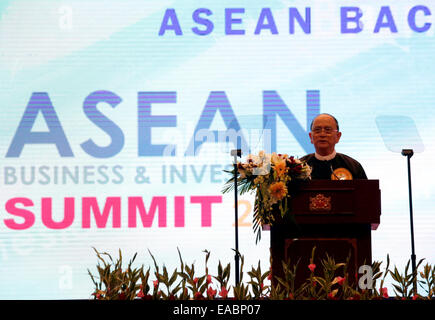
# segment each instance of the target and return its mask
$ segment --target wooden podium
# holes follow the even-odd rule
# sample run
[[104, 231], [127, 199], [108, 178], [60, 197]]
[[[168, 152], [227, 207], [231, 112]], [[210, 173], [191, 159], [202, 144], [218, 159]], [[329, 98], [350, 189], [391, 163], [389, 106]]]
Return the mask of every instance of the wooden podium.
[[[380, 222], [381, 200], [378, 180], [349, 180], [345, 181], [329, 180], [315, 180], [301, 183], [294, 187], [290, 210], [295, 220], [283, 218], [278, 214], [276, 222], [270, 227], [272, 283], [276, 283], [274, 276], [283, 277], [282, 261], [289, 261], [293, 265], [300, 259], [297, 270], [296, 286], [300, 285], [309, 277], [310, 271], [308, 267], [313, 247], [316, 246], [314, 262], [318, 268], [322, 269], [321, 260], [326, 258], [326, 253], [335, 259], [336, 263], [345, 262], [350, 254], [350, 259], [348, 267], [348, 282], [353, 284], [360, 265], [371, 265], [371, 230], [376, 230]], [[337, 270], [337, 275], [341, 275], [342, 270]]]

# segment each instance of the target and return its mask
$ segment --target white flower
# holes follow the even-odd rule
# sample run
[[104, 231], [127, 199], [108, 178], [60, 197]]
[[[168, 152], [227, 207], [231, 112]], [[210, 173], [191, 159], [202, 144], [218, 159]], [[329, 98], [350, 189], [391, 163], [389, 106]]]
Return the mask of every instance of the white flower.
[[275, 153], [277, 152], [273, 152], [271, 156], [271, 160], [272, 164], [274, 164], [279, 161], [281, 160], [280, 157]]

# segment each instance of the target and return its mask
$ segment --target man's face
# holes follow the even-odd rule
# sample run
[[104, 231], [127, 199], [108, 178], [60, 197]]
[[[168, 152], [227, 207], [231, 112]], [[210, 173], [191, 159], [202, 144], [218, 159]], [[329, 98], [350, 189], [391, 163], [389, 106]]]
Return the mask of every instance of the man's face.
[[311, 131], [309, 134], [311, 141], [315, 148], [317, 153], [323, 156], [329, 155], [333, 152], [335, 148], [335, 144], [339, 142], [341, 136], [341, 132], [338, 132], [335, 120], [331, 116], [327, 115], [320, 115], [314, 120]]

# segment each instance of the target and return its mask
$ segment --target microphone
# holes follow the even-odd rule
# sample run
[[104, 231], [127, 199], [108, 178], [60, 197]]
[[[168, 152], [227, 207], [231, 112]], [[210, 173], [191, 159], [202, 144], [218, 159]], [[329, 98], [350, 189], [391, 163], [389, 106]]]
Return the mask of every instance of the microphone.
[[408, 156], [410, 158], [412, 157], [414, 153], [413, 150], [414, 149], [402, 149], [401, 155], [402, 154], [404, 156]]
[[241, 157], [242, 153], [241, 149], [232, 149], [231, 152], [231, 156], [237, 157]]
[[236, 149], [231, 150], [231, 156], [234, 156], [234, 158], [239, 157], [241, 157], [242, 153], [241, 146], [241, 137], [239, 136], [237, 136]]
[[341, 179], [335, 174], [331, 163], [330, 166], [331, 174], [338, 180], [343, 180]]

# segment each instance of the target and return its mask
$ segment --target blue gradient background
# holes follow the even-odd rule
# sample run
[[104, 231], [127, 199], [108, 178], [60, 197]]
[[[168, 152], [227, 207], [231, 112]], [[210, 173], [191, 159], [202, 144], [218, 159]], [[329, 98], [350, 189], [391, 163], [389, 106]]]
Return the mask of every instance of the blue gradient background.
[[[404, 147], [419, 147], [412, 161], [415, 240], [417, 257], [434, 264], [435, 220], [433, 211], [435, 195], [433, 105], [435, 99], [434, 26], [424, 33], [412, 32], [407, 23], [407, 15], [414, 1], [268, 1], [267, 7], [272, 9], [279, 34], [273, 35], [266, 29], [259, 35], [253, 35], [260, 11], [266, 4], [256, 1], [136, 1], [0, 1], [0, 153], [2, 157], [0, 207], [0, 299], [45, 299], [90, 298], [93, 288], [87, 269], [95, 274], [97, 259], [92, 248], [116, 254], [120, 248], [126, 260], [137, 252], [137, 264], [153, 265], [148, 250], [171, 270], [178, 266], [178, 247], [186, 263], [196, 262], [200, 271], [203, 266], [203, 249], [211, 252], [209, 268], [216, 271], [218, 261], [233, 263], [233, 195], [223, 195], [223, 203], [213, 205], [212, 228], [201, 228], [199, 205], [189, 203], [190, 195], [219, 195], [226, 177], [220, 170], [232, 162], [227, 147], [220, 144], [204, 144], [197, 158], [183, 156], [211, 91], [224, 91], [242, 128], [254, 134], [259, 127], [251, 119], [263, 117], [263, 91], [275, 90], [304, 128], [306, 123], [306, 90], [320, 90], [320, 111], [334, 114], [339, 121], [343, 136], [336, 149], [357, 159], [362, 163], [369, 179], [379, 179], [382, 196], [381, 225], [372, 234], [373, 259], [385, 261], [388, 253], [393, 265], [403, 268], [411, 255], [409, 225], [408, 189], [405, 157], [391, 151], [391, 145], [404, 140]], [[127, 208], [123, 199], [121, 229], [112, 228], [110, 218], [106, 229], [81, 229], [79, 209], [72, 227], [64, 230], [50, 230], [42, 225], [39, 210], [41, 197], [53, 197], [54, 217], [63, 217], [63, 197], [76, 197], [76, 208], [82, 196], [95, 196], [103, 202], [107, 196], [143, 196], [148, 203], [152, 196], [168, 196], [168, 227], [159, 229], [155, 220], [151, 228], [127, 229]], [[73, 158], [61, 158], [54, 145], [27, 145], [19, 158], [6, 158], [7, 151], [33, 92], [47, 92], [61, 123], [74, 154]], [[124, 180], [122, 184], [8, 185], [4, 183], [4, 166], [19, 167], [44, 166], [124, 166]], [[176, 115], [177, 128], [152, 128], [152, 144], [176, 144], [176, 157], [138, 157], [138, 95], [139, 91], [176, 91], [176, 103], [152, 105], [152, 115]], [[82, 103], [90, 93], [99, 90], [113, 91], [123, 100], [115, 109], [101, 103], [97, 108], [122, 129], [126, 143], [120, 153], [109, 159], [92, 158], [79, 145], [90, 138], [104, 146], [110, 142], [107, 135], [85, 117]], [[35, 225], [28, 230], [14, 231], [7, 228], [2, 220], [12, 217], [5, 211], [6, 200], [21, 196], [34, 200]], [[260, 260], [264, 271], [269, 268], [268, 233], [256, 246], [252, 228], [241, 226], [240, 231], [240, 249], [248, 269]], [[363, 12], [364, 30], [357, 34], [340, 34], [340, 6], [359, 6]], [[280, 118], [277, 124], [277, 151], [301, 157], [306, 153]], [[200, 183], [188, 172], [186, 182], [162, 180], [162, 168], [172, 166], [208, 166]], [[297, 7], [302, 14], [306, 6], [312, 9], [312, 34], [304, 34], [298, 26], [294, 35], [288, 33], [288, 7]], [[200, 6], [212, 10], [213, 32], [205, 37], [192, 34], [192, 12]], [[245, 8], [242, 24], [235, 27], [246, 30], [245, 35], [235, 36], [224, 35], [224, 8]], [[166, 8], [175, 8], [184, 34], [176, 37], [171, 31], [160, 37], [158, 33]], [[379, 33], [372, 33], [381, 6], [390, 6], [398, 29], [398, 33], [391, 33], [387, 27]], [[173, 215], [173, 196], [186, 196], [186, 228], [174, 228]], [[133, 180], [137, 166], [145, 166], [152, 184], [137, 185]], [[225, 130], [225, 123], [218, 112], [210, 130]], [[48, 130], [40, 116], [33, 127], [34, 132]], [[434, 17], [418, 15], [417, 23], [434, 22]], [[435, 14], [435, 8], [430, 1], [422, 0], [418, 4], [427, 6]], [[70, 24], [65, 24], [66, 11], [70, 13]], [[252, 201], [252, 197], [245, 196], [241, 199]]]

